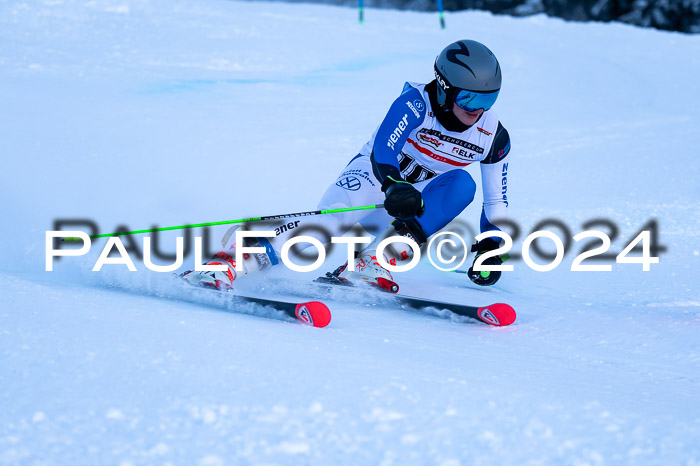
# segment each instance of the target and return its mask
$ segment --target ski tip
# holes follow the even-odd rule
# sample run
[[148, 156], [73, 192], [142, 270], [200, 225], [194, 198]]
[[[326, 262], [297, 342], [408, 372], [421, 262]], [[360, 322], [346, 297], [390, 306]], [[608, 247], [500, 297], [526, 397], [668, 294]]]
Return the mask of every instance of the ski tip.
[[296, 305], [295, 314], [298, 320], [307, 325], [322, 328], [328, 326], [331, 320], [331, 314], [329, 308], [323, 303], [316, 301], [312, 301]]
[[494, 326], [507, 326], [512, 324], [516, 319], [516, 314], [514, 309], [510, 305], [503, 303], [496, 303], [489, 306], [482, 307], [478, 309], [478, 315], [481, 321]]

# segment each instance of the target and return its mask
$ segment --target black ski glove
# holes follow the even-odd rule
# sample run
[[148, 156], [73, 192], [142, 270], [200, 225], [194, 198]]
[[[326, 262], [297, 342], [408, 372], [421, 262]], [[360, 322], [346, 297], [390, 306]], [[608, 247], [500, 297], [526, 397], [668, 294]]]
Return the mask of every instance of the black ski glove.
[[422, 198], [421, 193], [408, 182], [391, 180], [384, 189], [386, 196], [384, 206], [388, 214], [393, 217], [401, 219], [419, 217], [423, 215], [424, 211], [424, 204]]
[[[495, 284], [501, 277], [501, 271], [473, 271], [473, 265], [469, 269], [467, 274], [471, 281], [476, 284], [482, 286], [490, 286]], [[500, 244], [491, 238], [486, 238], [471, 246], [471, 252], [477, 252], [474, 262], [482, 255], [486, 252], [496, 250]], [[484, 260], [483, 265], [500, 265], [506, 261], [509, 257], [508, 253], [501, 256], [494, 256]]]

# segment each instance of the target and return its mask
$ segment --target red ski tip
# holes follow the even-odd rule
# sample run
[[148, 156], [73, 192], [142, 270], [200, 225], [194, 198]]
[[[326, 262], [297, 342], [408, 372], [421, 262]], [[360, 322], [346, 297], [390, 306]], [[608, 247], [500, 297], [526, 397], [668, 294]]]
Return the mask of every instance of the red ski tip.
[[516, 319], [516, 314], [514, 309], [510, 305], [502, 303], [498, 303], [483, 307], [478, 309], [478, 315], [481, 321], [494, 326], [506, 326], [512, 324]]
[[304, 324], [320, 328], [325, 327], [331, 322], [331, 314], [329, 309], [325, 304], [315, 301], [302, 303], [296, 306], [295, 313], [296, 317]]

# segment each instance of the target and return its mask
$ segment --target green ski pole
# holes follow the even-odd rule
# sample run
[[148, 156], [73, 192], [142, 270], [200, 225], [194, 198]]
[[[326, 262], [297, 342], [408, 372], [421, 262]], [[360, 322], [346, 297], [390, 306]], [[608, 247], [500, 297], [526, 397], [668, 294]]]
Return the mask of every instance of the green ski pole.
[[[106, 234], [91, 235], [90, 239], [116, 236], [120, 236], [174, 230], [212, 226], [230, 224], [245, 223], [288, 218], [346, 212], [363, 210], [367, 210], [383, 208], [383, 204], [371, 205], [345, 208], [300, 212], [278, 215], [255, 217], [232, 220], [175, 226], [122, 232], [118, 232]], [[79, 241], [81, 238], [71, 237], [67, 237], [62, 241]]]

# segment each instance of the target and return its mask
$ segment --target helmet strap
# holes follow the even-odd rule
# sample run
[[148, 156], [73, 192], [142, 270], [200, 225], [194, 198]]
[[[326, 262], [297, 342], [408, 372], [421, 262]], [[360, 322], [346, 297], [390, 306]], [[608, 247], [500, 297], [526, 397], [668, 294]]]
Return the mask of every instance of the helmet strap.
[[440, 97], [440, 93], [445, 95], [444, 102], [440, 103], [438, 100], [439, 110], [444, 113], [451, 112], [453, 104], [452, 93], [452, 87], [453, 87], [440, 71], [435, 64], [434, 69], [436, 81], [436, 93], [437, 101]]

